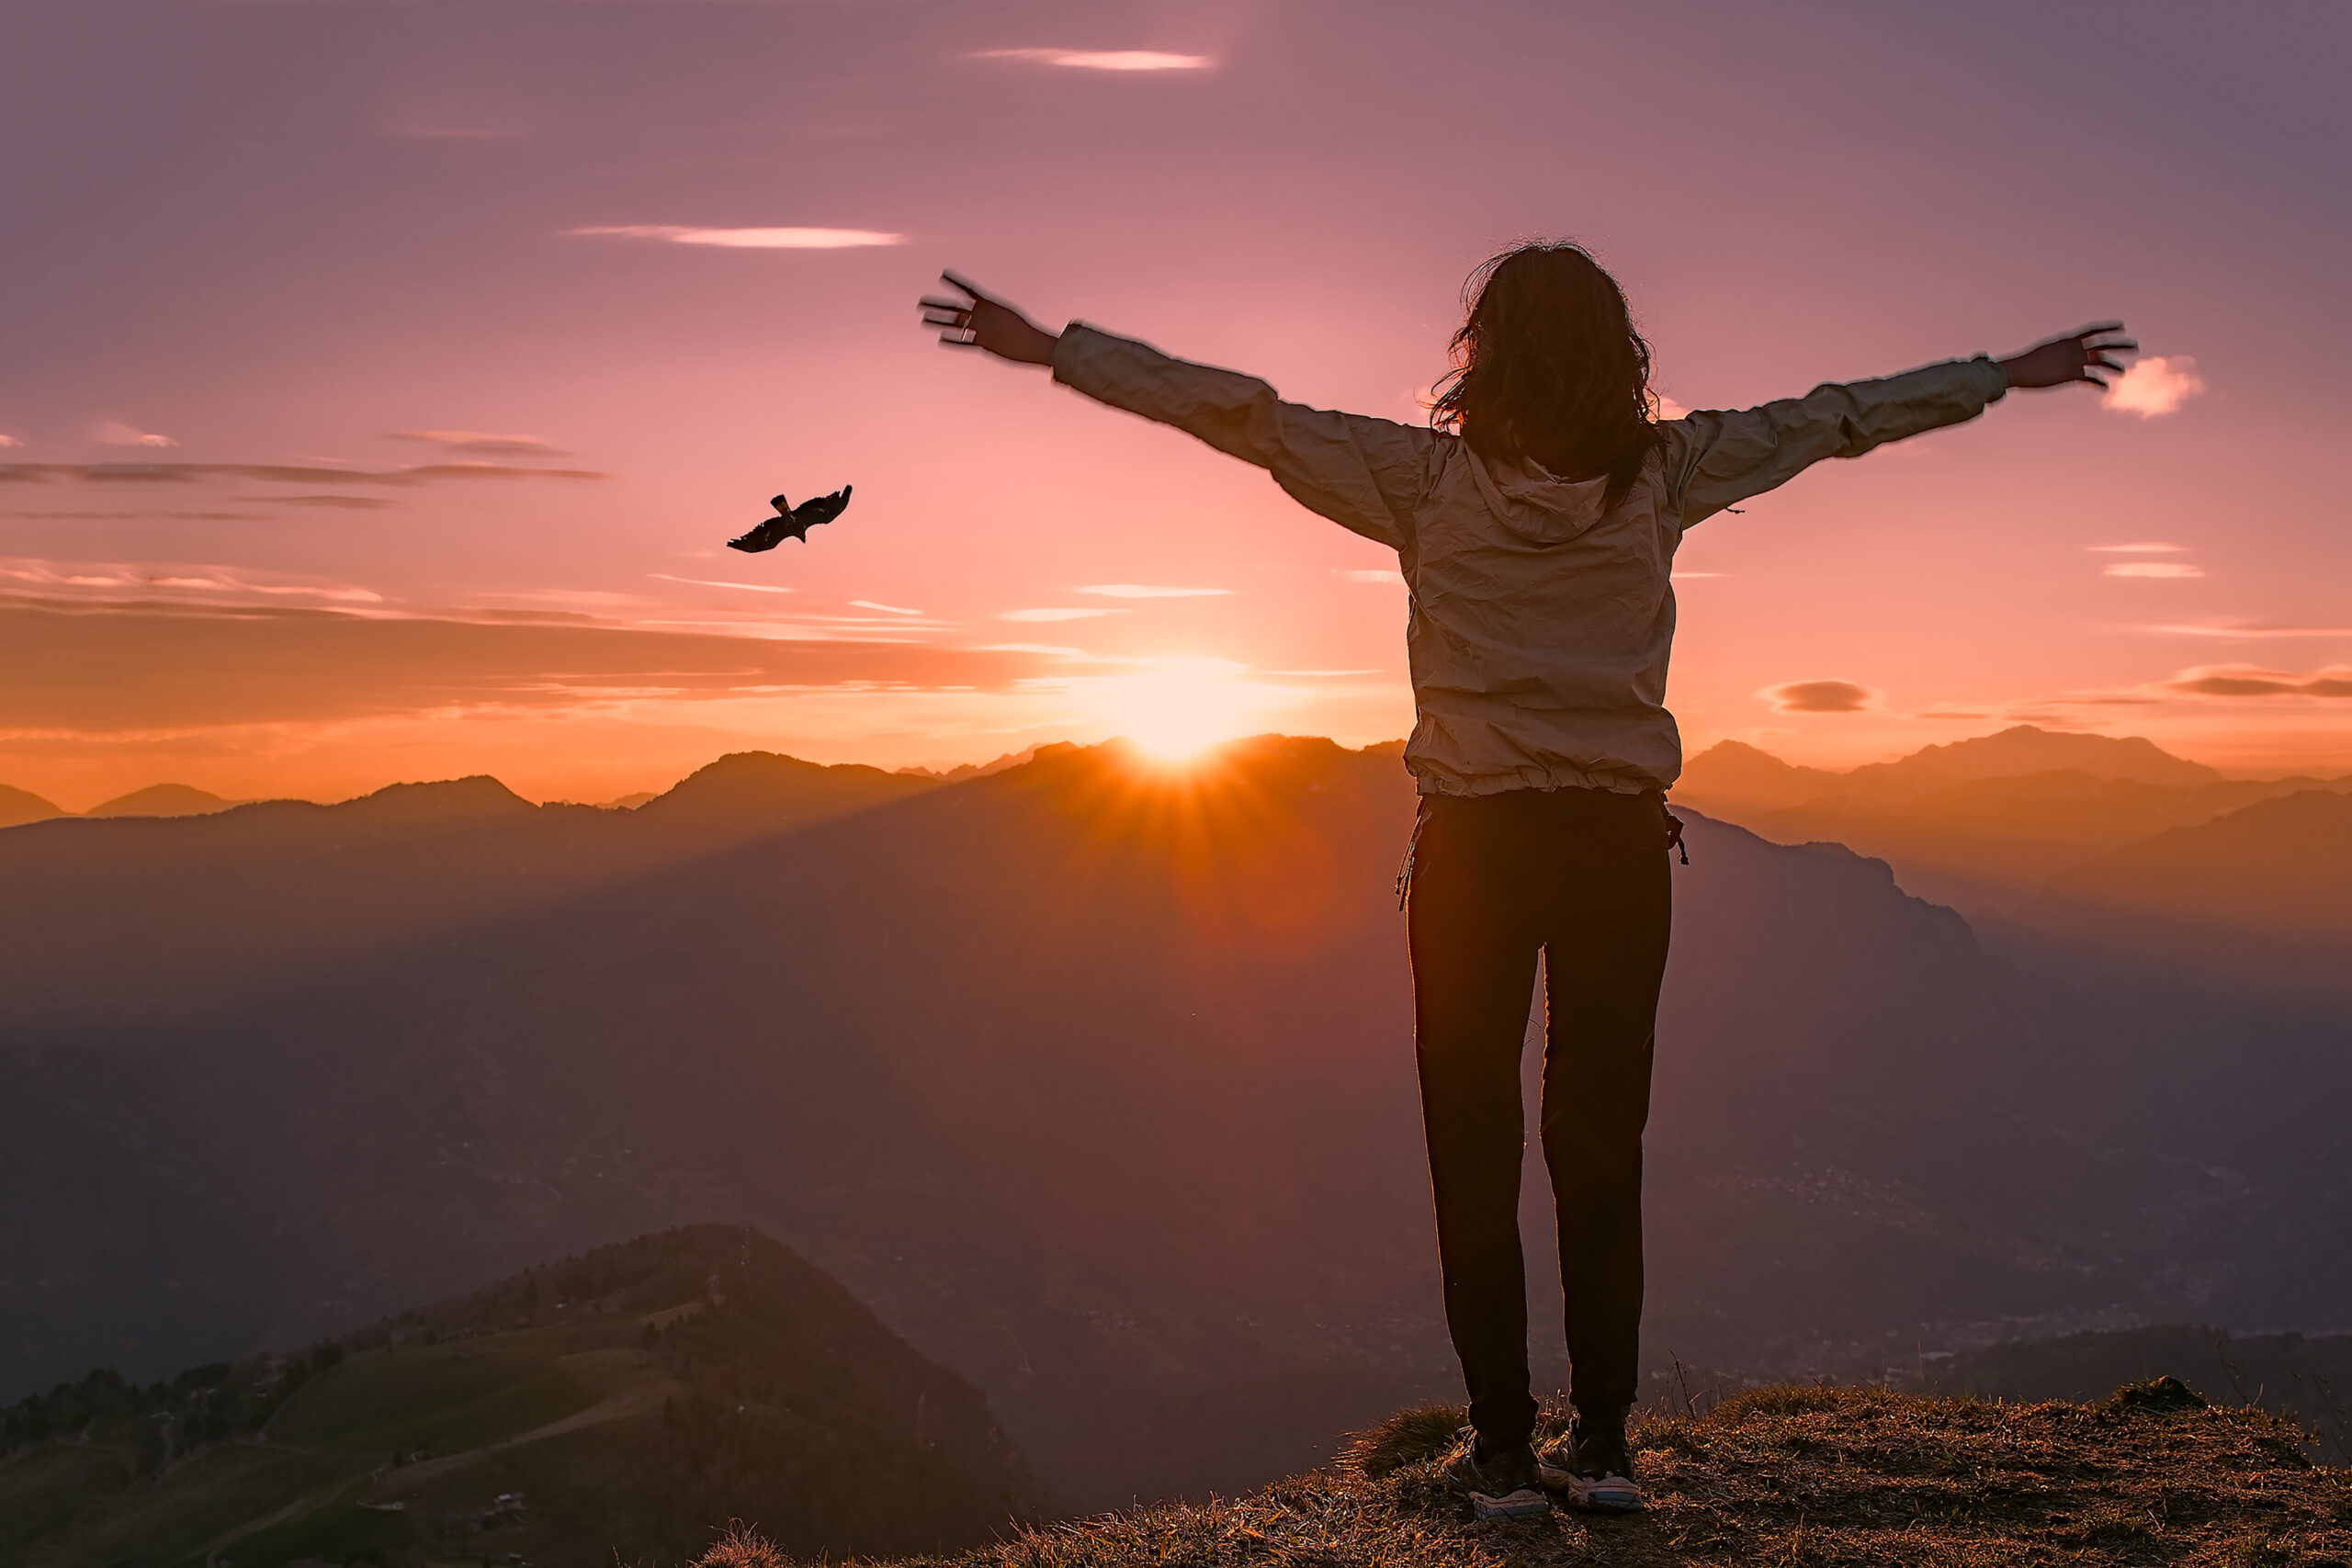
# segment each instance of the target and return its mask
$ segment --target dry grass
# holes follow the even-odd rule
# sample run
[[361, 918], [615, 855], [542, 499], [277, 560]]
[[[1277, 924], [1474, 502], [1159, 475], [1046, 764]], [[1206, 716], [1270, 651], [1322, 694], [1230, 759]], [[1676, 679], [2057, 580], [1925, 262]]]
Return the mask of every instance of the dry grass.
[[[2175, 1564], [2352, 1568], [2352, 1472], [2313, 1467], [2296, 1427], [2256, 1411], [2211, 1409], [2157, 1385], [2097, 1405], [2021, 1404], [1917, 1397], [1866, 1389], [1774, 1388], [1742, 1393], [1703, 1416], [1651, 1418], [1635, 1434], [1649, 1510], [1629, 1517], [1478, 1524], [1438, 1476], [1435, 1463], [1460, 1422], [1456, 1409], [1406, 1411], [1359, 1438], [1333, 1468], [1283, 1482], [1240, 1500], [1159, 1507], [1024, 1532], [990, 1548], [921, 1564], [926, 1568], [1562, 1568], [1574, 1564], [1901, 1564], [1932, 1568], [1989, 1568], [1995, 1564]], [[781, 1568], [782, 1558], [737, 1534], [702, 1559], [702, 1568]]]

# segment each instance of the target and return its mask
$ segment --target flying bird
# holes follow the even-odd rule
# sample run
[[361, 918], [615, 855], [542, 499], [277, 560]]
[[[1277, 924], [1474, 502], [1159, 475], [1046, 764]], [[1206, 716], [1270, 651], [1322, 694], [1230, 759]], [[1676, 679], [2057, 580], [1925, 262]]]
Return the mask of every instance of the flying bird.
[[772, 549], [788, 536], [806, 542], [808, 528], [832, 521], [846, 509], [854, 487], [846, 485], [837, 491], [803, 502], [797, 508], [791, 506], [786, 496], [779, 494], [771, 499], [776, 515], [764, 519], [746, 534], [727, 542], [729, 548], [754, 553]]

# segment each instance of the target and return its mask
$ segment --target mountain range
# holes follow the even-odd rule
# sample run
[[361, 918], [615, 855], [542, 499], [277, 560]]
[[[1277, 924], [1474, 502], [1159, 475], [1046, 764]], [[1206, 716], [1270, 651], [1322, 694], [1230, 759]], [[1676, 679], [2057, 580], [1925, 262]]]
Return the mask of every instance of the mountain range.
[[[141, 1376], [268, 1344], [299, 1344], [548, 1257], [694, 1220], [757, 1225], [834, 1276], [920, 1351], [978, 1385], [1054, 1494], [1082, 1506], [1245, 1485], [1326, 1454], [1339, 1433], [1454, 1385], [1433, 1276], [1395, 872], [1414, 806], [1396, 750], [1265, 737], [1174, 773], [1120, 747], [1065, 748], [959, 783], [736, 757], [633, 811], [527, 805], [486, 780], [405, 787], [334, 807], [280, 803], [176, 820], [47, 821], [0, 832], [0, 1280], [7, 1378], [27, 1388], [110, 1362]], [[2017, 941], [1990, 951], [1961, 914], [1906, 895], [1887, 864], [1832, 844], [1782, 845], [1693, 812], [1664, 1012], [1650, 1157], [1651, 1377], [1678, 1359], [1741, 1376], [1826, 1375], [2030, 1334], [2193, 1318], [2241, 1328], [2333, 1325], [2352, 1278], [2343, 1010], [2214, 989], [2204, 971], [2127, 972]]]
[[[2082, 908], [2119, 903], [2196, 919], [2214, 899], [2241, 912], [2225, 923], [2340, 937], [2352, 905], [2326, 895], [2352, 820], [2352, 778], [2226, 779], [2209, 767], [2172, 756], [2143, 739], [2057, 733], [2020, 725], [1988, 737], [1926, 749], [1902, 759], [1841, 773], [1789, 764], [1743, 742], [1724, 741], [1690, 759], [1675, 796], [1781, 842], [1834, 841], [1890, 862], [1906, 889], [1997, 922], [2021, 914], [2048, 891], [2053, 906], [2030, 919], [2043, 930], [2061, 928]], [[2188, 879], [2158, 886], [2168, 873], [2101, 895], [2090, 886], [2146, 854], [2170, 858]], [[2296, 807], [2248, 810], [2290, 796], [2308, 796]], [[2112, 933], [2126, 946], [2137, 945], [2120, 922]], [[2109, 873], [2086, 868], [2121, 853]], [[2237, 827], [2193, 832], [2225, 818]], [[2058, 885], [2083, 873], [2078, 893]], [[2163, 835], [2168, 849], [2140, 851]]]

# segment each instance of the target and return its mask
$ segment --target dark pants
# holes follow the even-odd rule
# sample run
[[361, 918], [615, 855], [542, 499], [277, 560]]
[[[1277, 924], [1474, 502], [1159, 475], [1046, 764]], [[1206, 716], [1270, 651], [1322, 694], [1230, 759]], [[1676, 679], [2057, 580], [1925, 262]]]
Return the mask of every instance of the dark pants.
[[1525, 1442], [1535, 1420], [1527, 1352], [1526, 1288], [1517, 1212], [1524, 1142], [1520, 1066], [1538, 953], [1545, 953], [1547, 1030], [1540, 1131], [1555, 1203], [1574, 1403], [1582, 1414], [1618, 1416], [1634, 1401], [1643, 1280], [1640, 1188], [1657, 1008], [1671, 926], [1668, 820], [1660, 796], [1564, 789], [1430, 799], [1413, 855], [1408, 909], [1418, 1058], [1449, 1330], [1467, 1382], [1473, 1425], [1489, 1445]]

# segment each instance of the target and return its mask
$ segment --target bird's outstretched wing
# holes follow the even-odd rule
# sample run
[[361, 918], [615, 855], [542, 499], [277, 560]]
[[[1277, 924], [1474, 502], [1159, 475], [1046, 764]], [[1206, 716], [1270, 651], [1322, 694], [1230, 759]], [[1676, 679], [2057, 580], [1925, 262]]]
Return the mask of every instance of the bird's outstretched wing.
[[846, 509], [854, 487], [845, 485], [839, 491], [804, 502], [791, 512], [795, 531], [805, 540], [807, 527], [831, 522]]

